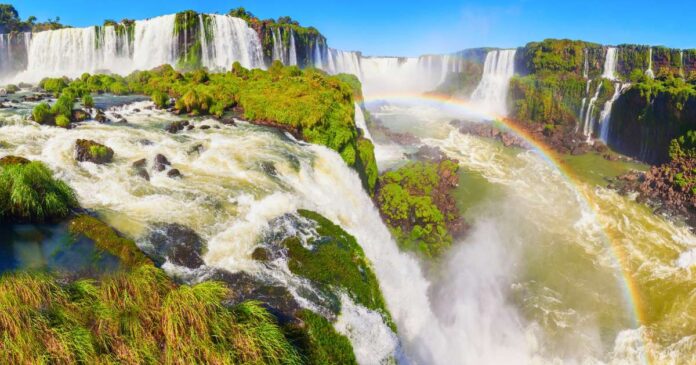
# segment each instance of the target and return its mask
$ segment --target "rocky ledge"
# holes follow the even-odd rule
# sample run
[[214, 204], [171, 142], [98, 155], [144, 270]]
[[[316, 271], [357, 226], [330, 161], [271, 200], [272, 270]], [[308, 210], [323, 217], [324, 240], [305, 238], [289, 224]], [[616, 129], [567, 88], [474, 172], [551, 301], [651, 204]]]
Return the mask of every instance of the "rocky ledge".
[[619, 177], [610, 187], [616, 188], [621, 194], [638, 193], [638, 202], [644, 202], [655, 208], [655, 212], [683, 219], [690, 226], [692, 230], [696, 230], [696, 160], [683, 158], [658, 166], [653, 166], [646, 172], [633, 171]]
[[90, 140], [78, 139], [75, 144], [75, 157], [77, 161], [84, 162], [91, 162], [97, 164], [103, 164], [111, 162], [113, 160], [114, 152], [111, 148]]

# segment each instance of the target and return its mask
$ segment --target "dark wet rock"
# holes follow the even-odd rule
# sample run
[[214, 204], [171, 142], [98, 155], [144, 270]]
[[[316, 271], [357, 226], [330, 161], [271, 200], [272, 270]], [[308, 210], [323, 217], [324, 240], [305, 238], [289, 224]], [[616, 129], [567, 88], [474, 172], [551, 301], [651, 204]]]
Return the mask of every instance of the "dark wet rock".
[[646, 203], [654, 209], [656, 214], [660, 214], [685, 221], [693, 231], [696, 231], [696, 196], [696, 159], [682, 158], [657, 166], [652, 166], [647, 172], [632, 171], [619, 177], [609, 185], [623, 194], [638, 193], [636, 201]]
[[415, 159], [420, 161], [437, 162], [441, 161], [447, 158], [446, 154], [439, 148], [433, 146], [423, 145], [420, 146], [418, 151], [414, 153], [409, 155], [410, 158]]
[[137, 141], [143, 146], [149, 146], [154, 144], [155, 143], [147, 139], [141, 139]]
[[19, 156], [8, 155], [1, 158], [0, 159], [0, 166], [19, 165], [23, 165], [28, 163], [31, 162], [31, 161], [23, 157]]
[[155, 157], [154, 161], [154, 165], [153, 167], [155, 171], [161, 172], [165, 170], [167, 166], [171, 166], [170, 162], [165, 156], [161, 154], [157, 154]]
[[257, 247], [252, 253], [252, 257], [254, 260], [264, 262], [269, 261], [270, 257], [270, 253], [269, 252], [266, 248], [262, 247]]
[[273, 162], [265, 161], [264, 161], [260, 163], [262, 170], [268, 175], [273, 176], [277, 176], [277, 171]]
[[171, 123], [167, 126], [165, 128], [166, 131], [170, 133], [175, 134], [183, 130], [187, 127], [189, 126], [189, 121], [184, 120], [186, 121], [176, 121]]
[[90, 119], [90, 114], [84, 110], [80, 109], [74, 109], [71, 116], [71, 120], [75, 122], [82, 122], [86, 120]]
[[160, 264], [167, 260], [176, 265], [194, 269], [204, 265], [202, 257], [205, 246], [204, 240], [193, 230], [186, 226], [174, 223], [173, 224], [161, 223], [155, 225], [147, 237], [147, 241], [153, 246], [154, 252], [152, 254], [154, 261]]
[[122, 118], [118, 120], [114, 123], [117, 124], [126, 124], [129, 122], [124, 118]]
[[504, 146], [508, 147], [512, 146], [522, 148], [530, 148], [527, 142], [522, 138], [507, 131], [502, 130], [498, 127], [486, 122], [476, 122], [461, 120], [453, 120], [449, 123], [454, 127], [458, 128], [460, 133], [465, 134], [473, 135], [485, 138], [493, 139], [502, 142]]
[[90, 140], [78, 139], [75, 144], [75, 157], [77, 161], [86, 162], [91, 162], [97, 164], [103, 164], [111, 162], [113, 160], [114, 152], [111, 148]]
[[207, 130], [211, 128], [211, 126], [207, 125], [201, 125], [199, 128], [202, 130]]
[[235, 126], [237, 125], [233, 116], [229, 115], [225, 115], [217, 120], [224, 125]]
[[200, 154], [204, 148], [202, 144], [196, 144], [187, 151], [188, 154], [190, 155], [196, 153], [196, 154]]
[[188, 131], [189, 131], [195, 128], [194, 127], [193, 125], [188, 125], [184, 128]]
[[146, 169], [147, 163], [146, 159], [140, 159], [142, 160], [135, 161], [132, 165], [132, 166], [136, 173], [136, 175], [148, 181], [150, 180], [150, 176]]
[[98, 108], [94, 118], [97, 122], [101, 123], [105, 123], [109, 120], [108, 119], [102, 110], [99, 109]]
[[123, 118], [121, 114], [116, 113], [112, 113], [113, 117], [118, 120], [118, 119], [122, 119]]
[[182, 176], [182, 175], [178, 169], [173, 168], [167, 172], [167, 176], [170, 178], [181, 178]]
[[141, 110], [137, 108], [134, 108], [133, 111], [134, 113], [138, 113], [142, 111]]
[[217, 270], [209, 279], [225, 283], [231, 289], [229, 296], [226, 300], [226, 304], [233, 305], [241, 303], [245, 301], [252, 300], [259, 301], [270, 312], [277, 317], [281, 324], [293, 323], [297, 321], [298, 313], [302, 309], [288, 289], [282, 286], [268, 282], [244, 272], [231, 273], [224, 270]]

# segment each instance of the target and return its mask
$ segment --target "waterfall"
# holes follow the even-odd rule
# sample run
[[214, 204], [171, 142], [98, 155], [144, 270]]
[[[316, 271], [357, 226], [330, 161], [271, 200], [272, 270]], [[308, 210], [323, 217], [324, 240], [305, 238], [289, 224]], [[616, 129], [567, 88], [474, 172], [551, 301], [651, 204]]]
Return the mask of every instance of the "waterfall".
[[329, 70], [326, 71], [334, 74], [341, 73], [346, 73], [354, 75], [363, 82], [363, 77], [361, 67], [361, 57], [359, 53], [355, 52], [338, 50], [334, 49], [329, 49], [328, 54], [328, 63]]
[[363, 111], [361, 107], [358, 103], [355, 103], [355, 123], [358, 128], [362, 131], [364, 137], [372, 141], [372, 137], [367, 127], [367, 126]]
[[603, 77], [612, 81], [616, 79], [616, 75], [617, 57], [616, 58], [617, 51], [617, 47], [608, 47], [605, 60], [604, 68], [602, 76]]
[[589, 72], [589, 67], [588, 50], [586, 47], [583, 51], [584, 55], [583, 72], [583, 76], [586, 80], [588, 78]]
[[645, 73], [647, 77], [652, 78], [650, 79], [654, 78], [654, 73], [652, 69], [652, 63], [653, 65], [652, 56], [652, 47], [649, 48], [649, 53], [648, 57], [649, 63], [648, 68]]
[[445, 82], [448, 75], [450, 71], [450, 68], [449, 68], [451, 60], [451, 56], [449, 55], [444, 55], [440, 57], [441, 62], [440, 63], [440, 70], [441, 74], [439, 82], [439, 84], [441, 84]]
[[211, 63], [210, 54], [210, 48], [208, 44], [208, 39], [206, 29], [204, 22], [203, 15], [199, 13], [199, 35], [201, 46], [201, 62], [204, 66]]
[[322, 57], [321, 46], [320, 48], [319, 40], [317, 39], [314, 44], [314, 49], [313, 53], [314, 65], [315, 67], [320, 69], [324, 69], [324, 63]]
[[618, 98], [620, 94], [624, 88], [621, 83], [614, 83], [615, 90], [611, 99], [606, 102], [600, 114], [600, 138], [605, 144], [609, 144], [608, 136], [609, 138], [609, 129], [611, 117], [611, 113], [613, 104]]
[[507, 115], [507, 109], [506, 102], [510, 79], [514, 74], [514, 62], [516, 50], [496, 50], [488, 52], [485, 59], [483, 74], [480, 82], [474, 91], [471, 96], [471, 101], [477, 104], [486, 111], [501, 115]]
[[289, 65], [298, 65], [297, 56], [297, 52], [295, 42], [295, 37], [294, 32], [291, 28], [290, 30], [289, 37], [289, 61], [288, 59]]
[[223, 15], [211, 14], [212, 41], [210, 45], [212, 57], [205, 66], [211, 69], [229, 69], [234, 62], [238, 62], [246, 68], [264, 68], [262, 45], [258, 35], [243, 19]]
[[584, 122], [583, 133], [587, 138], [588, 142], [589, 141], [593, 131], [594, 124], [593, 120], [592, 115], [595, 105], [595, 103], [599, 96], [601, 90], [602, 84], [601, 80], [600, 80], [597, 87], [596, 91], [593, 97], [590, 99], [585, 116]]

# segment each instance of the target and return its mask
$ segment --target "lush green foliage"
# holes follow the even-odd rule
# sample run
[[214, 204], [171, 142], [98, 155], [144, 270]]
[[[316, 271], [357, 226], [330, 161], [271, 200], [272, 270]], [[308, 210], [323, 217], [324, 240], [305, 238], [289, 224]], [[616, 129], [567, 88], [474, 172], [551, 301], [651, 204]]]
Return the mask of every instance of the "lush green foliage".
[[74, 193], [70, 187], [60, 180], [54, 179], [50, 170], [40, 162], [32, 162], [21, 164], [9, 164], [0, 166], [0, 221], [17, 221], [40, 222], [50, 219], [64, 217], [69, 214], [70, 210], [77, 207], [77, 201]]
[[0, 4], [0, 33], [7, 33], [18, 32], [39, 31], [49, 29], [58, 29], [64, 26], [59, 23], [61, 19], [57, 16], [55, 20], [49, 18], [47, 22], [37, 24], [35, 16], [29, 16], [24, 22], [20, 19], [19, 14], [12, 4]]
[[303, 354], [305, 358], [305, 363], [310, 365], [357, 364], [351, 343], [346, 337], [340, 334], [335, 330], [330, 322], [322, 316], [305, 309], [300, 312], [299, 317], [304, 322], [304, 329], [300, 331], [294, 336], [296, 342], [299, 342], [299, 347], [303, 350]]
[[386, 172], [379, 179], [377, 192], [375, 196], [382, 215], [386, 222], [401, 245], [410, 250], [415, 250], [427, 256], [435, 256], [451, 245], [452, 237], [448, 231], [447, 223], [458, 219], [456, 212], [443, 212], [435, 203], [435, 194], [442, 194], [441, 175], [454, 175], [458, 169], [458, 165], [454, 161], [444, 160], [439, 163], [421, 162], [412, 162], [396, 170]]
[[394, 326], [385, 305], [376, 276], [373, 272], [371, 266], [362, 249], [353, 237], [347, 233], [340, 227], [318, 214], [310, 211], [300, 210], [299, 214], [317, 223], [316, 231], [321, 238], [309, 243], [314, 247], [310, 250], [303, 247], [297, 237], [287, 239], [284, 243], [288, 249], [289, 259], [288, 266], [293, 273], [311, 280], [319, 286], [327, 295], [331, 295], [330, 289], [335, 288], [346, 292], [357, 303], [381, 313], [387, 322]]
[[682, 158], [696, 158], [696, 130], [690, 130], [685, 134], [677, 138], [672, 140], [669, 147], [669, 155], [672, 160], [676, 160]]
[[461, 71], [456, 73], [450, 73], [442, 84], [439, 85], [435, 91], [439, 93], [450, 95], [462, 95], [468, 97], [475, 90], [481, 79], [483, 72], [483, 66], [481, 63], [468, 60], [464, 60], [462, 66]]
[[551, 72], [573, 73], [578, 76], [582, 76], [585, 59], [585, 50], [587, 50], [588, 63], [590, 76], [594, 76], [601, 73], [603, 55], [601, 46], [597, 44], [582, 41], [566, 40], [548, 39], [541, 42], [532, 42], [526, 45], [522, 51], [522, 55], [526, 69], [531, 73], [538, 73], [546, 71]]
[[55, 121], [56, 126], [64, 128], [67, 128], [70, 124], [70, 119], [64, 115], [61, 114], [56, 116]]
[[512, 101], [512, 109], [510, 115], [516, 120], [548, 124], [570, 124], [575, 122], [581, 106], [581, 100], [585, 94], [586, 82], [583, 78], [572, 73], [544, 73], [525, 76], [515, 76], [511, 81], [509, 92], [509, 96]]
[[51, 112], [51, 108], [49, 104], [45, 102], [43, 102], [36, 105], [32, 111], [32, 116], [33, 120], [40, 124], [46, 124], [52, 122], [54, 118]]
[[93, 97], [89, 94], [82, 96], [82, 105], [87, 108], [93, 108], [94, 106], [94, 102]]
[[14, 364], [27, 363], [148, 363], [185, 364], [204, 363], [227, 364], [302, 364], [302, 359], [270, 314], [257, 303], [246, 302], [230, 308], [222, 304], [229, 290], [216, 282], [206, 282], [193, 286], [176, 286], [168, 279], [163, 271], [150, 265], [143, 265], [131, 271], [118, 273], [95, 281], [87, 279], [79, 280], [66, 285], [45, 274], [16, 273], [0, 277], [0, 331], [7, 335], [0, 337], [0, 363]]

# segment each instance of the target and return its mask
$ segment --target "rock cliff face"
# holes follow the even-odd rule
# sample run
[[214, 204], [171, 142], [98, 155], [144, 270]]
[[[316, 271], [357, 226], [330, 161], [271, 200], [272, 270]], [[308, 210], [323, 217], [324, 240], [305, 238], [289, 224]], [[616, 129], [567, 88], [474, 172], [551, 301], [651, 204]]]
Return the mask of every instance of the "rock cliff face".
[[660, 91], [653, 95], [644, 95], [648, 93], [638, 87], [629, 89], [620, 96], [615, 103], [611, 117], [611, 123], [609, 128], [608, 141], [609, 146], [621, 153], [652, 164], [659, 164], [669, 161], [668, 148], [671, 140], [680, 136], [690, 130], [696, 129], [696, 95], [672, 92], [668, 90]]

